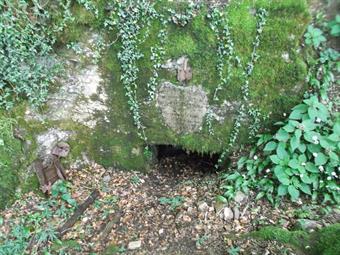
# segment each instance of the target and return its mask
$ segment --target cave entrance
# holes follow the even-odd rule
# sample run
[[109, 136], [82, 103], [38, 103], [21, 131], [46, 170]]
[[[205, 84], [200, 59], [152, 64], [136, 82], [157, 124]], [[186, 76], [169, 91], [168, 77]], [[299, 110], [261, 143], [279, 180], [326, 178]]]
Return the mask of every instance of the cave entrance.
[[182, 147], [169, 145], [159, 144], [161, 145], [154, 145], [157, 157], [157, 166], [162, 173], [169, 174], [177, 176], [184, 175], [200, 175], [202, 176], [212, 174], [216, 172], [215, 166], [217, 163], [220, 154], [213, 154], [201, 153], [184, 150]]

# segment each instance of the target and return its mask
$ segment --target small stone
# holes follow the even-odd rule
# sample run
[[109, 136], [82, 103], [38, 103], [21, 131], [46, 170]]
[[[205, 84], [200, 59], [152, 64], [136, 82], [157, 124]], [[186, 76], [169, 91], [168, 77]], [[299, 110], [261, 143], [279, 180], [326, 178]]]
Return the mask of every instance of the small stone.
[[189, 214], [193, 214], [195, 210], [194, 209], [193, 207], [188, 207], [187, 211]]
[[135, 250], [140, 248], [142, 244], [141, 241], [142, 240], [137, 240], [139, 241], [135, 241], [129, 242], [128, 247], [129, 250]]
[[164, 233], [164, 229], [160, 229], [159, 231], [159, 235], [162, 235]]
[[110, 182], [111, 178], [109, 175], [107, 175], [103, 177], [103, 181], [106, 183]]
[[234, 196], [234, 201], [239, 204], [242, 204], [246, 202], [247, 201], [247, 197], [243, 192], [239, 191], [237, 191], [235, 197]]
[[234, 213], [234, 220], [238, 220], [240, 216], [240, 212], [237, 206], [236, 205], [233, 209]]
[[318, 222], [313, 220], [305, 219], [298, 219], [296, 223], [296, 227], [299, 229], [307, 231], [312, 231], [323, 228], [322, 227], [322, 225]]
[[234, 217], [233, 211], [228, 207], [225, 207], [223, 210], [221, 215], [220, 216], [223, 220], [228, 221], [233, 219]]
[[191, 222], [191, 218], [189, 216], [185, 215], [183, 217], [183, 221], [186, 222]]
[[199, 203], [198, 208], [199, 211], [201, 212], [205, 212], [209, 210], [209, 206], [208, 205], [206, 202], [201, 202], [203, 203]]

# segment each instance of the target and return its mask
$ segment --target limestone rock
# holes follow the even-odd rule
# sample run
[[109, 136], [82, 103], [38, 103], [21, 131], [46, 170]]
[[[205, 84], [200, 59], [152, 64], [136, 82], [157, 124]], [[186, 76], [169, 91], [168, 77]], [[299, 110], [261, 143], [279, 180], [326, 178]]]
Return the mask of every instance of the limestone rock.
[[38, 155], [41, 160], [45, 163], [49, 162], [51, 160], [53, 147], [54, 148], [59, 142], [64, 142], [68, 140], [71, 137], [72, 133], [71, 131], [67, 131], [56, 128], [50, 128], [50, 129], [43, 133], [37, 136]]
[[208, 108], [208, 99], [205, 91], [200, 87], [196, 86], [180, 87], [173, 84], [169, 82], [164, 82], [160, 87], [157, 94], [157, 105], [160, 109], [164, 121], [171, 129], [177, 133], [192, 133], [200, 130], [203, 124], [203, 120]]
[[228, 221], [232, 220], [234, 217], [234, 215], [232, 209], [228, 207], [225, 207], [222, 211], [220, 215], [220, 216], [223, 220]]
[[209, 210], [209, 207], [207, 203], [205, 202], [201, 202], [198, 206], [198, 210], [201, 212], [205, 212]]
[[239, 204], [244, 204], [248, 199], [248, 198], [243, 192], [239, 191], [237, 191], [234, 198], [234, 201]]
[[129, 250], [135, 250], [140, 248], [142, 244], [141, 241], [142, 240], [139, 240], [135, 241], [129, 242], [128, 247]]

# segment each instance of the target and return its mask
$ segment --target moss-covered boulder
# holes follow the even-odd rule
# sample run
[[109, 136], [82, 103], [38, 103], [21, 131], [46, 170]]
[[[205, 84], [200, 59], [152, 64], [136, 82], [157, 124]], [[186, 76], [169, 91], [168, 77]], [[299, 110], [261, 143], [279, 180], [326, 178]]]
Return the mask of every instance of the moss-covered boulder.
[[[55, 50], [58, 60], [64, 63], [64, 70], [53, 88], [43, 109], [34, 109], [22, 105], [15, 109], [15, 114], [24, 117], [19, 120], [20, 126], [26, 129], [30, 137], [34, 137], [38, 156], [47, 157], [52, 146], [61, 141], [67, 141], [71, 146], [70, 163], [93, 160], [106, 166], [117, 166], [127, 169], [147, 169], [153, 157], [143, 149], [147, 146], [152, 151], [153, 145], [164, 144], [179, 146], [186, 150], [207, 153], [221, 153], [226, 148], [247, 142], [249, 135], [262, 127], [269, 127], [302, 98], [305, 89], [304, 80], [307, 73], [300, 42], [309, 19], [306, 1], [302, 0], [275, 1], [269, 0], [257, 0], [231, 1], [228, 6], [216, 7], [204, 4], [200, 7], [188, 5], [186, 1], [178, 2], [159, 0], [148, 6], [142, 1], [135, 1], [133, 6], [124, 6], [125, 0], [116, 6], [111, 6], [103, 1], [95, 1], [94, 8], [75, 3], [69, 8], [73, 18], [59, 35]], [[51, 13], [55, 23], [61, 18], [57, 9], [52, 8]]]

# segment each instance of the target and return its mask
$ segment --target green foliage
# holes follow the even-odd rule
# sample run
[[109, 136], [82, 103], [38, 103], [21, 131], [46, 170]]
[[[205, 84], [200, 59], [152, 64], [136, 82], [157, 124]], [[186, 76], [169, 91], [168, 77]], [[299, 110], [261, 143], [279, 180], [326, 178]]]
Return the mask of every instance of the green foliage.
[[171, 198], [163, 197], [159, 198], [159, 202], [163, 205], [170, 205], [170, 209], [173, 210], [175, 210], [183, 204], [184, 200], [185, 199], [181, 196], [176, 196]]
[[30, 103], [36, 106], [41, 104], [46, 98], [48, 91], [48, 87], [53, 80], [56, 73], [57, 65], [51, 55], [52, 51], [53, 39], [47, 25], [48, 16], [48, 12], [39, 8], [35, 0], [31, 6], [27, 1], [16, 1], [0, 0], [0, 7], [1, 16], [0, 23], [0, 87], [0, 107], [7, 109], [12, 108], [16, 102], [23, 98], [28, 99]]
[[[328, 89], [334, 81], [335, 62], [339, 59], [339, 55], [334, 49], [321, 49], [320, 56], [315, 62], [315, 66], [311, 66], [309, 75], [307, 78], [312, 88], [311, 92], [306, 93], [306, 99], [300, 104], [294, 107], [288, 118], [283, 122], [277, 123], [280, 127], [274, 135], [267, 134], [259, 136], [257, 144], [248, 157], [242, 157], [237, 164], [237, 172], [223, 175], [226, 181], [224, 187], [226, 196], [231, 198], [236, 190], [242, 190], [246, 193], [251, 188], [259, 191], [257, 199], [265, 197], [273, 203], [275, 198], [279, 199], [287, 195], [293, 200], [299, 199], [302, 194], [315, 200], [321, 197], [324, 202], [340, 202], [339, 184], [340, 172], [339, 166], [340, 138], [340, 117], [330, 113], [332, 106], [327, 96]], [[321, 76], [319, 70], [323, 71]], [[310, 40], [307, 36], [306, 41]]]
[[340, 15], [336, 15], [335, 19], [329, 22], [328, 25], [330, 30], [330, 34], [333, 36], [340, 36]]
[[[56, 216], [67, 218], [72, 214], [77, 204], [75, 200], [71, 198], [68, 188], [69, 188], [69, 184], [62, 181], [57, 181], [52, 187], [52, 196], [47, 200], [35, 204], [36, 211], [24, 214], [16, 218], [5, 219], [9, 222], [10, 231], [9, 235], [5, 236], [0, 233], [0, 255], [24, 254], [27, 252], [27, 248], [33, 237], [34, 239], [35, 245], [33, 250], [30, 250], [31, 254], [36, 254], [39, 252], [35, 249], [39, 249], [42, 254], [48, 254], [53, 250], [59, 250], [62, 255], [63, 249], [57, 247], [62, 244], [57, 237], [56, 227], [51, 220], [53, 216], [58, 215]], [[55, 243], [56, 246], [52, 246], [47, 245], [48, 242]], [[67, 204], [67, 208], [65, 207], [65, 203]]]
[[238, 255], [240, 251], [240, 247], [235, 247], [233, 246], [227, 250], [228, 254], [231, 255]]
[[[244, 157], [239, 160], [237, 168], [239, 172], [226, 176], [226, 180], [234, 182], [234, 186], [227, 186], [227, 196], [231, 195], [234, 189], [241, 189], [247, 192], [250, 187], [260, 190], [258, 198], [265, 196], [273, 203], [273, 196], [281, 197], [289, 195], [292, 200], [297, 200], [302, 193], [315, 199], [322, 195], [324, 202], [329, 201], [340, 202], [339, 189], [339, 160], [338, 156], [339, 152], [340, 134], [340, 117], [333, 120], [330, 118], [330, 114], [326, 106], [321, 103], [315, 95], [295, 107], [287, 120], [280, 124], [281, 128], [273, 136], [267, 135], [261, 135], [258, 141], [256, 150], [252, 150], [249, 157]], [[245, 173], [241, 174], [243, 168]]]
[[78, 205], [77, 204], [75, 200], [71, 197], [71, 195], [68, 190], [70, 188], [70, 184], [69, 183], [64, 181], [59, 180], [52, 186], [51, 193], [52, 197], [56, 198], [60, 197], [62, 200], [66, 202], [70, 205], [74, 207]]
[[[238, 139], [242, 123], [247, 117], [253, 119], [253, 124], [249, 128], [249, 135], [254, 136], [259, 128], [260, 117], [259, 110], [254, 107], [250, 102], [250, 93], [249, 80], [253, 72], [255, 64], [259, 57], [257, 50], [260, 45], [260, 38], [267, 20], [268, 13], [265, 9], [260, 8], [256, 12], [257, 23], [256, 26], [256, 35], [252, 45], [253, 46], [251, 55], [249, 61], [244, 65], [241, 61], [240, 57], [234, 54], [233, 41], [230, 37], [230, 34], [227, 20], [220, 20], [221, 14], [215, 11], [211, 16], [213, 20], [211, 24], [212, 29], [216, 31], [218, 37], [223, 39], [219, 42], [218, 55], [219, 55], [217, 68], [221, 82], [215, 91], [214, 99], [218, 101], [217, 92], [222, 89], [222, 86], [226, 86], [230, 81], [230, 74], [232, 67], [231, 61], [232, 59], [242, 68], [242, 86], [241, 88], [242, 102], [239, 108], [239, 112], [233, 125], [227, 146], [224, 149], [218, 160], [220, 166], [225, 160], [230, 151], [234, 146]], [[222, 74], [224, 65], [223, 60], [226, 57], [228, 61], [227, 68], [227, 77], [224, 79]], [[220, 23], [224, 24], [222, 36], [219, 35], [218, 26]], [[211, 124], [208, 124], [209, 129], [211, 129]]]
[[305, 41], [307, 45], [311, 45], [315, 48], [318, 48], [322, 43], [326, 41], [326, 40], [325, 36], [324, 36], [322, 31], [318, 28], [316, 28], [311, 25], [309, 25], [307, 31], [305, 35]]

